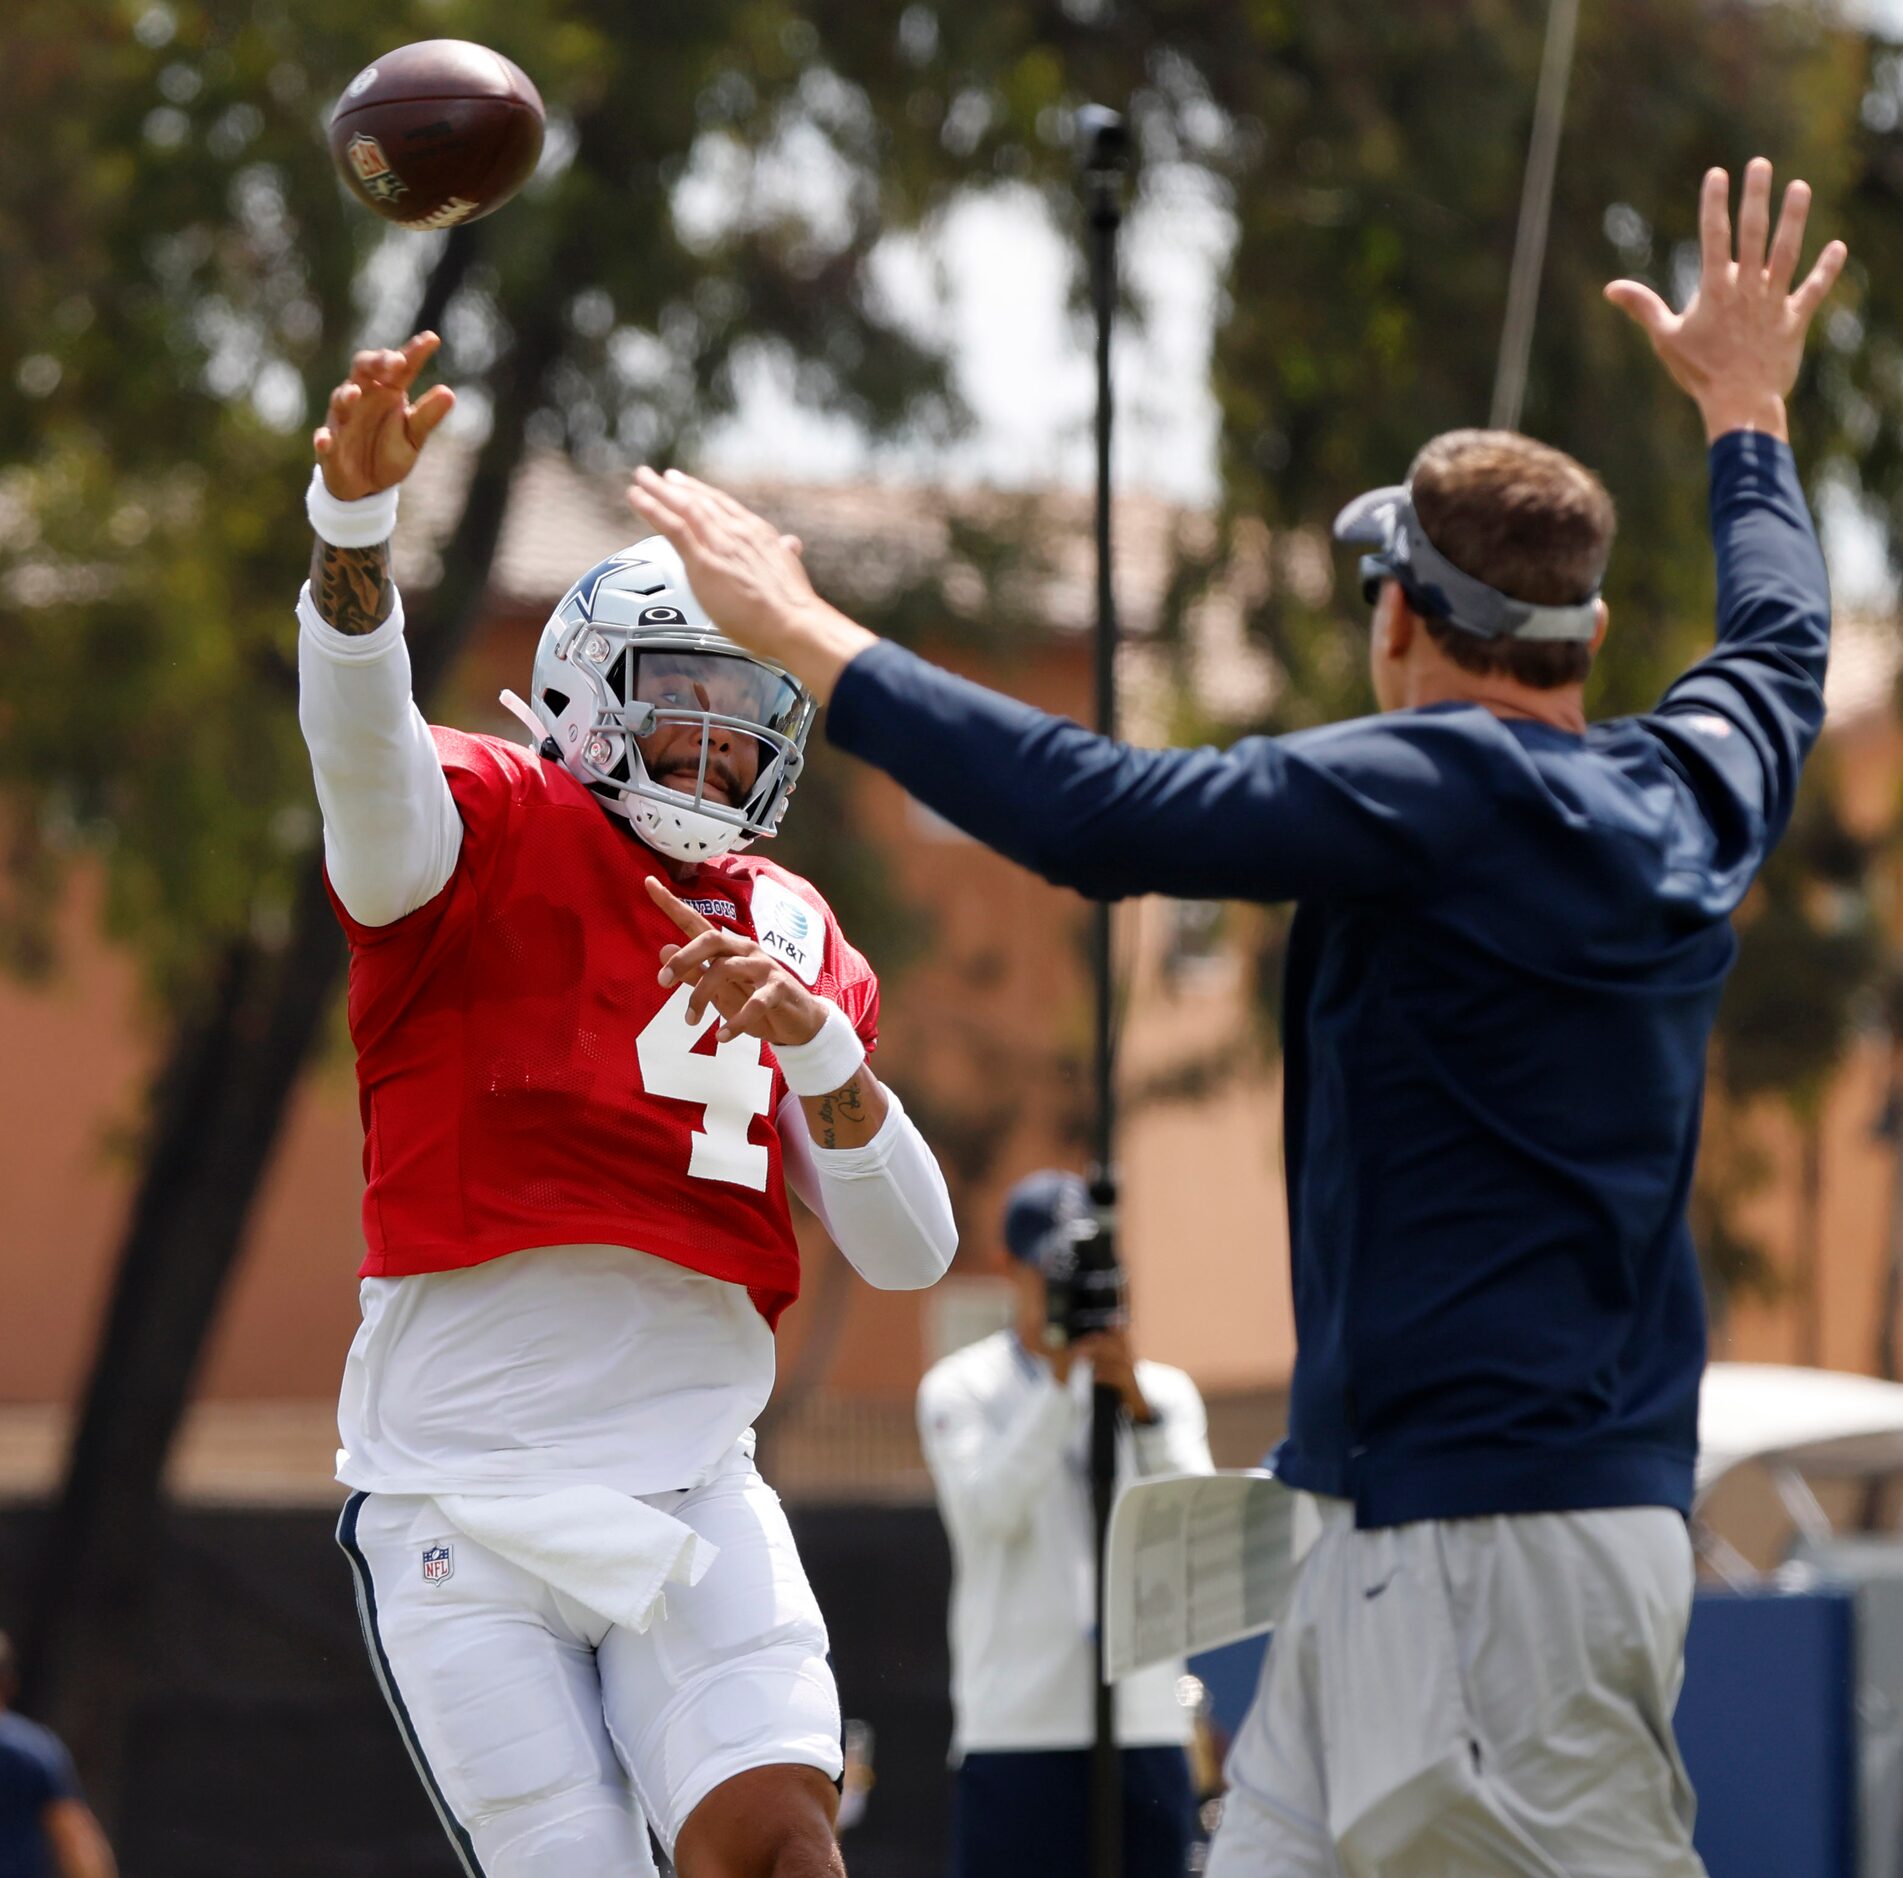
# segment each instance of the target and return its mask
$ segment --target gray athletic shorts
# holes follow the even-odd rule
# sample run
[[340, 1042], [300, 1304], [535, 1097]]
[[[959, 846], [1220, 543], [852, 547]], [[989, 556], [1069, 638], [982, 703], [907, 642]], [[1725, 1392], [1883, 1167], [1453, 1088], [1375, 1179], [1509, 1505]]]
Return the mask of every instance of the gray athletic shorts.
[[1685, 1521], [1669, 1509], [1647, 1507], [1423, 1522], [1358, 1532], [1346, 1502], [1321, 1501], [1321, 1532], [1300, 1569], [1287, 1615], [1272, 1639], [1259, 1689], [1228, 1760], [1229, 1791], [1207, 1878], [1701, 1878], [1705, 1868], [1690, 1844], [1694, 1801], [1672, 1732], [1694, 1578]]

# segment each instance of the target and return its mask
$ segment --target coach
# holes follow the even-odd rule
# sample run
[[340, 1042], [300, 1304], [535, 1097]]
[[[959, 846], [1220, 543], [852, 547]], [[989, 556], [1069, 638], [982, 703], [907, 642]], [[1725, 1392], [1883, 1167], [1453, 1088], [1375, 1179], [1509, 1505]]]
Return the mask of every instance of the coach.
[[1215, 753], [1127, 749], [948, 676], [868, 634], [814, 597], [792, 542], [711, 489], [642, 471], [630, 499], [683, 552], [696, 590], [725, 630], [831, 698], [829, 734], [965, 829], [1046, 876], [1088, 892], [1299, 901], [1285, 982], [1286, 1152], [1298, 1355], [1280, 1477], [1320, 1498], [1325, 1514], [1236, 1746], [1211, 1878], [1318, 1874], [1696, 1874], [1691, 1797], [1670, 1731], [1693, 1579], [1687, 1534], [1705, 1320], [1686, 1211], [1709, 1035], [1735, 945], [1729, 921], [1791, 813], [1801, 764], [1821, 728], [1830, 607], [1824, 568], [1787, 439], [1785, 408], [1810, 322], [1846, 258], [1833, 242], [1793, 293], [1809, 190], [1793, 183], [1771, 241], [1771, 165], [1756, 159], [1744, 179], [1734, 258], [1725, 173], [1704, 178], [1699, 289], [1681, 315], [1634, 281], [1608, 288], [1700, 408], [1709, 438], [1718, 644], [1648, 715], [1588, 725], [1581, 684], [1608, 622], [1598, 593], [1613, 528], [1606, 492], [1570, 458], [1508, 433], [1455, 433], [1427, 445], [1409, 483], [1353, 504], [1342, 531], [1367, 547], [1376, 717]]

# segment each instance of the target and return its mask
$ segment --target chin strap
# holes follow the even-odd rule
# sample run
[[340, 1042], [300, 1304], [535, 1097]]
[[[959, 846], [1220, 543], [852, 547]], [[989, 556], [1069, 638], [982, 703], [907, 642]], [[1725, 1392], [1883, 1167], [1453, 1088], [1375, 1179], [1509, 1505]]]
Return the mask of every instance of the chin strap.
[[511, 689], [505, 688], [499, 694], [498, 701], [530, 731], [532, 745], [544, 759], [553, 762], [561, 762], [559, 750], [544, 724], [529, 705]]

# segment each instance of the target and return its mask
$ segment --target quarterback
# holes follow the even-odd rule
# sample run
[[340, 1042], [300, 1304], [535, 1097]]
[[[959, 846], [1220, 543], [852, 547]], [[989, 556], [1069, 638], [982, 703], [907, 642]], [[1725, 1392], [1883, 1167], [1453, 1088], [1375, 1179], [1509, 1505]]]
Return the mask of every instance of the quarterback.
[[327, 880], [351, 950], [349, 1008], [366, 1142], [361, 1321], [342, 1383], [339, 1479], [354, 1491], [340, 1523], [372, 1663], [427, 1792], [467, 1872], [489, 1878], [610, 1878], [652, 1873], [649, 1828], [686, 1878], [814, 1878], [844, 1872], [833, 1831], [842, 1746], [825, 1629], [778, 1501], [753, 1468], [751, 1427], [774, 1381], [774, 1323], [800, 1289], [789, 1186], [869, 1282], [890, 1289], [930, 1285], [951, 1261], [956, 1233], [939, 1167], [897, 1098], [867, 1067], [878, 1016], [878, 981], [812, 885], [745, 849], [778, 829], [817, 705], [799, 681], [720, 637], [665, 541], [641, 542], [588, 571], [563, 598], [540, 638], [527, 702], [504, 693], [532, 745], [427, 726], [415, 706], [389, 547], [399, 486], [454, 400], [445, 386], [409, 397], [438, 341], [424, 333], [399, 350], [359, 353], [314, 439], [312, 576], [299, 598], [300, 715], [323, 813]]

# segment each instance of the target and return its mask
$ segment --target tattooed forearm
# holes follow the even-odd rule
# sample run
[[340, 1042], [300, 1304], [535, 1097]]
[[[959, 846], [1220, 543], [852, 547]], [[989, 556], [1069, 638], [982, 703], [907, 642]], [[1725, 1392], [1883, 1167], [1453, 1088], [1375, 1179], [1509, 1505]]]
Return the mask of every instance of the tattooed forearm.
[[821, 1130], [820, 1145], [827, 1148], [838, 1147], [839, 1124], [844, 1124], [858, 1137], [862, 1137], [868, 1121], [860, 1079], [856, 1077], [840, 1089], [819, 1099], [818, 1114]]
[[310, 575], [313, 599], [320, 617], [339, 632], [354, 636], [367, 635], [391, 615], [396, 601], [389, 542], [362, 549], [337, 548], [319, 539], [315, 542]]
[[817, 1098], [802, 1097], [816, 1145], [828, 1149], [862, 1145], [876, 1134], [885, 1117], [886, 1107], [882, 1092], [873, 1100], [877, 1086], [864, 1071], [839, 1089]]

